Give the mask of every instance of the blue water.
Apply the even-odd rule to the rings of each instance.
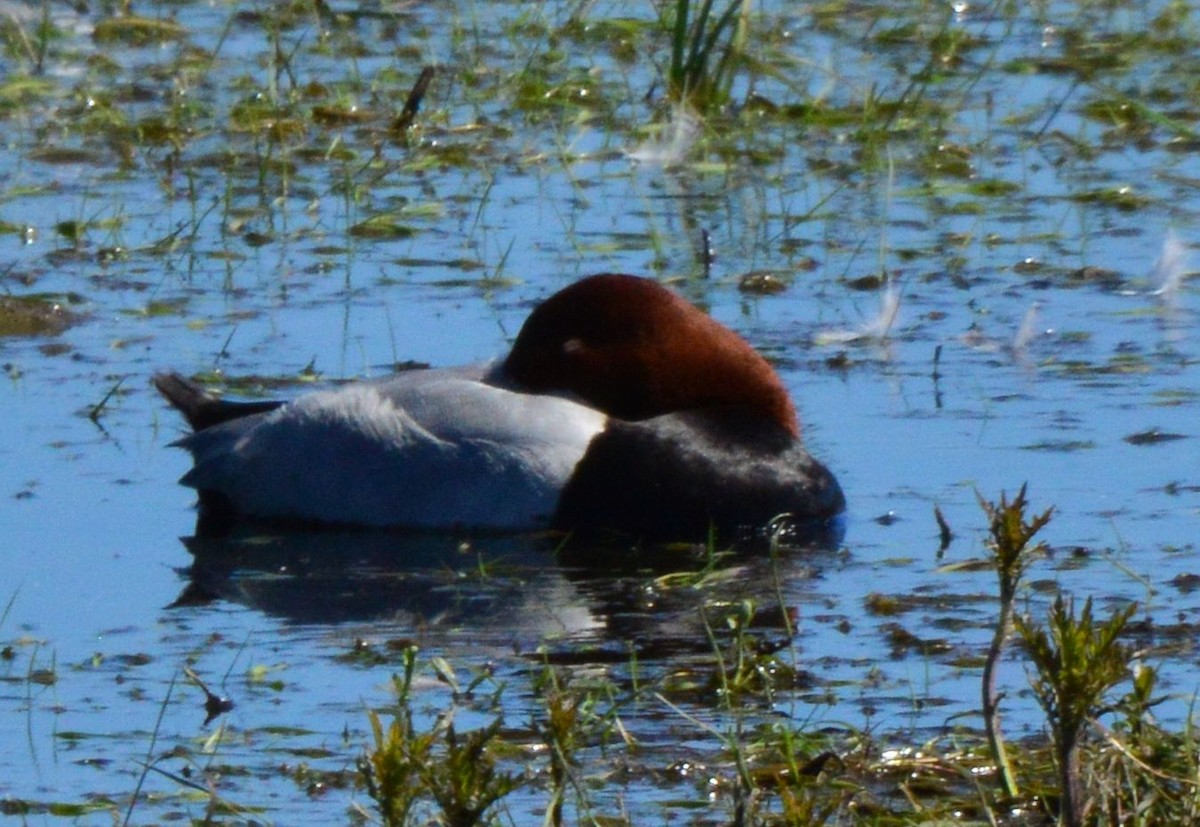
[[[1171,229],[1194,254],[1198,202],[1190,154],[1171,150],[1168,131],[1141,145],[1081,115],[1078,106],[1106,91],[1059,73],[1013,74],[985,67],[1058,54],[1041,42],[1047,20],[964,17],[952,23],[986,40],[959,72],[926,92],[953,111],[944,140],[970,150],[974,179],[930,176],[922,123],[897,123],[879,162],[867,165],[853,129],[763,121],[760,163],[717,157],[704,136],[678,169],[631,162],[622,155],[662,113],[622,102],[610,123],[584,109],[550,109],[527,116],[461,81],[455,71],[478,56],[450,33],[469,19],[496,43],[484,62],[512,69],[499,27],[516,9],[489,3],[413,10],[406,18],[456,59],[427,100],[425,121],[407,148],[382,140],[380,175],[368,171],[377,137],[366,127],[308,127],[293,177],[258,188],[253,139],[214,120],[182,152],[193,179],[164,172],[165,148],[138,150],[127,166],[77,118],[46,134],[38,109],[12,117],[0,164],[0,221],[37,228],[32,244],[15,232],[0,236],[4,291],[78,294],[79,321],[59,336],[1,339],[0,604],[11,602],[0,632],[13,657],[0,663],[0,798],[72,802],[107,794],[123,813],[162,711],[154,755],[182,745],[197,756],[219,722],[204,726],[201,694],[181,677],[186,664],[237,701],[215,761],[251,767],[252,779],[226,779],[221,793],[281,821],[341,818],[356,794],[333,789],[314,798],[269,768],[311,747],[331,750],[317,767],[348,771],[368,738],[364,707],[386,705],[395,659],[371,668],[337,659],[357,645],[412,638],[465,671],[486,664],[520,687],[536,649],[593,646],[610,654],[597,669],[621,680],[630,641],[705,643],[697,593],[582,579],[557,568],[544,548],[506,541],[463,552],[455,539],[293,537],[226,569],[190,575],[191,493],[175,484],[188,459],[169,445],[183,427],[147,384],[155,369],[293,378],[311,364],[322,380],[383,374],[398,360],[449,366],[502,354],[533,303],[580,276],[604,270],[652,274],[669,281],[772,357],[797,401],[811,450],[837,472],[850,501],[842,545],[783,564],[784,602],[797,610],[795,656],[819,689],[776,700],[783,715],[933,733],[951,721],[976,726],[978,671],[953,664],[984,649],[992,616],[993,575],[943,567],[982,556],[984,519],[976,500],[1028,485],[1033,509],[1056,508],[1045,536],[1054,553],[1029,573],[1040,588],[1021,599],[1036,615],[1054,590],[1115,604],[1132,599],[1156,626],[1196,622],[1200,599],[1172,583],[1193,574],[1199,500],[1197,290],[1186,278],[1168,300],[1155,294],[1154,266]],[[894,97],[927,54],[917,47],[871,48],[866,17],[816,31],[802,15],[789,24],[800,85],[839,106],[857,102],[875,79]],[[376,44],[355,66],[315,50],[311,26],[283,32],[302,78],[381,88],[397,107],[417,70],[396,58],[369,20],[333,36]],[[221,49],[211,74],[266,88],[264,32],[224,10],[186,3],[173,8],[195,44]],[[644,765],[672,762],[681,741],[712,761],[720,746],[664,706],[629,708],[625,723],[652,750]],[[91,46],[84,28],[52,51],[50,110],[70,110],[71,90],[113,85],[81,73]],[[902,295],[898,318],[884,340],[827,344],[830,333],[859,329],[879,313],[879,295],[851,284],[886,269]],[[1164,669],[1167,720],[1181,720],[1196,684],[1195,655],[1181,652]],[[413,237],[387,243],[353,238],[346,228],[372,214],[407,207]],[[1182,55],[1158,54],[1117,79],[1124,88],[1178,88]],[[1041,726],[1020,662],[1005,669],[1009,726],[1022,733]],[[171,780],[154,774],[146,782],[166,803],[139,803],[144,819],[204,809]],[[175,66],[176,46],[114,51],[120,78]],[[883,632],[888,622],[949,644],[948,654],[892,656]],[[671,795],[703,795],[684,785],[622,791],[630,812],[666,817]],[[897,618],[870,616],[863,603],[870,594],[920,594],[931,601]],[[1129,186],[1148,201],[1135,212],[1070,200],[1081,192]],[[756,560],[722,589],[772,603],[772,578]],[[610,96],[650,84],[642,69],[599,59]],[[740,276],[772,269],[791,283],[783,294],[759,297],[738,291]],[[94,151],[94,163],[43,163],[28,157],[42,142]],[[516,573],[483,580],[470,576],[475,551],[503,555]],[[979,177],[1019,184],[1015,193],[988,199],[965,189]],[[218,594],[204,607],[169,607],[196,580]],[[92,222],[78,252],[53,231],[65,219]],[[718,257],[707,280],[696,262],[700,228],[708,230]],[[423,712],[431,716],[448,700],[424,672]],[[1009,346],[1036,301],[1037,333],[1015,353]],[[1125,438],[1153,428],[1185,438],[1139,447]],[[445,144],[483,159],[461,166],[436,161]],[[939,558],[935,505],[957,535]],[[248,164],[235,171],[203,157],[228,147]],[[198,81],[189,94],[222,111],[231,104]],[[1145,24],[1132,6],[1106,24],[1119,31]],[[532,701],[514,688],[507,715],[527,719]],[[161,99],[120,104],[134,119],[161,109]],[[1113,281],[1075,279],[1084,265],[1113,271]],[[313,159],[338,144],[357,153],[352,161]],[[1045,14],[1069,27],[1078,11],[1059,3]],[[795,93],[766,79],[760,91],[791,103]],[[389,565],[400,555],[426,555],[430,567]],[[667,655],[642,665],[653,676],[672,670]],[[120,382],[96,423],[87,414]],[[341,194],[347,176],[362,186],[357,200]],[[102,264],[98,250],[115,245],[126,253]],[[38,669],[54,669],[54,684],[28,680]],[[180,229],[191,241],[151,248]],[[693,818],[721,821],[720,801]],[[248,229],[271,236],[263,247],[246,242]],[[305,729],[268,738],[270,726]],[[82,820],[111,823],[107,810]]]

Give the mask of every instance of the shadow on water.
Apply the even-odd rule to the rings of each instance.
[[[563,541],[558,535],[500,535],[466,538],[442,534],[354,530],[287,530],[246,526],[224,537],[196,536],[181,539],[193,561],[180,572],[188,581],[171,608],[180,609],[228,600],[294,624],[325,625],[375,622],[424,630],[451,630],[456,634],[500,631],[528,641],[592,639],[597,645],[618,644],[612,655],[626,658],[631,644],[643,655],[662,656],[709,645],[704,629],[703,608],[749,599],[762,608],[758,616],[786,628],[795,584],[811,577],[842,539],[843,523],[839,520],[816,529],[790,533],[786,543],[750,543],[712,554],[701,544],[637,548],[597,539]],[[603,652],[592,649],[589,657],[605,660]]]

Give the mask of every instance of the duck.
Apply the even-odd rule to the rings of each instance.
[[[775,369],[745,339],[654,279],[607,272],[581,279],[551,295],[532,310],[505,357],[482,365],[405,371],[301,394],[290,400],[228,401],[174,371],[155,374],[152,384],[193,430],[171,444],[189,451],[194,464],[179,482],[198,491],[200,523],[221,528],[248,521],[418,530],[610,532],[646,540],[704,541],[715,533],[759,532],[780,518],[801,526],[828,523],[845,511],[845,497],[833,473],[805,449],[795,405]]]

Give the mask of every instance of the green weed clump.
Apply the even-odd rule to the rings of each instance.
[[[493,806],[525,782],[521,775],[498,771],[493,750],[499,741],[502,719],[497,718],[487,726],[461,734],[454,727],[452,714],[441,717],[431,729],[422,732],[415,724],[411,701],[412,681],[416,665],[416,647],[405,650],[403,674],[394,678],[397,701],[392,723],[385,729],[379,714],[372,710],[367,713],[376,746],[360,763],[360,771],[369,796],[374,800],[385,827],[400,827],[429,820],[421,805],[436,805],[438,823],[451,827],[469,827],[489,822],[486,817]]]
[[[1028,617],[1016,617],[1016,627],[1025,644],[1036,671],[1032,681],[1035,694],[1046,713],[1053,737],[1060,782],[1060,821],[1068,827],[1083,825],[1087,808],[1080,762],[1080,748],[1086,724],[1102,712],[1106,692],[1129,676],[1131,650],[1117,641],[1137,607],[1132,603],[1115,611],[1105,623],[1093,620],[1091,598],[1087,599],[1077,617],[1073,601],[1060,595],[1050,609],[1047,628],[1037,625]]]
[[[729,101],[735,73],[742,62],[748,32],[751,3],[747,0],[733,0],[721,11],[714,11],[714,0],[676,0],[670,22],[672,45],[668,74],[668,92],[673,101],[687,105],[700,114],[716,111]]]
[[[1006,639],[1015,628],[1033,667],[1030,680],[1035,696],[1046,715],[1050,738],[1048,757],[1039,746],[1021,751],[1019,763],[1029,777],[1026,784],[1065,827],[1096,823],[1128,824],[1130,817],[1143,824],[1191,823],[1200,810],[1200,786],[1195,782],[1197,755],[1189,730],[1173,735],[1155,725],[1149,711],[1160,701],[1153,695],[1158,675],[1152,666],[1137,664],[1137,652],[1121,640],[1138,605],[1133,602],[1116,609],[1103,621],[1094,618],[1091,597],[1077,614],[1074,599],[1059,594],[1049,609],[1045,625],[1015,611],[1015,601],[1028,567],[1047,552],[1046,544],[1032,539],[1051,519],[1053,508],[1028,518],[1025,485],[1013,500],[1002,495],[998,504],[979,500],[989,520],[989,546],[999,582],[1000,614],[984,667],[982,683],[982,710],[988,744],[1004,794],[1017,806],[1020,793],[1013,762],[1002,736],[995,676]],[[1132,689],[1115,704],[1108,696],[1112,689],[1128,679]],[[1099,719],[1110,714],[1119,715],[1113,729],[1106,728]]]
[[[614,732],[623,732],[612,701],[612,685],[603,682],[597,686],[576,686],[569,671],[546,664],[534,677],[533,689],[542,706],[534,711],[544,713],[532,722],[531,730],[540,740],[548,755],[548,768],[550,799],[546,822],[551,827],[560,827],[564,822],[564,807],[568,792],[573,791],[576,810],[582,813],[590,812],[591,806],[587,793],[587,785],[581,777],[581,752],[596,742],[606,743]]]

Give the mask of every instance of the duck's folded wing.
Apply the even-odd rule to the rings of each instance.
[[[604,415],[572,402],[551,397],[519,394],[449,373],[422,372],[305,395],[274,410],[221,423],[178,441],[194,456],[195,466],[181,481],[190,487],[220,495],[242,516],[379,526],[437,528],[457,525],[505,529],[544,526],[553,515],[561,491],[593,437],[605,427]]]

